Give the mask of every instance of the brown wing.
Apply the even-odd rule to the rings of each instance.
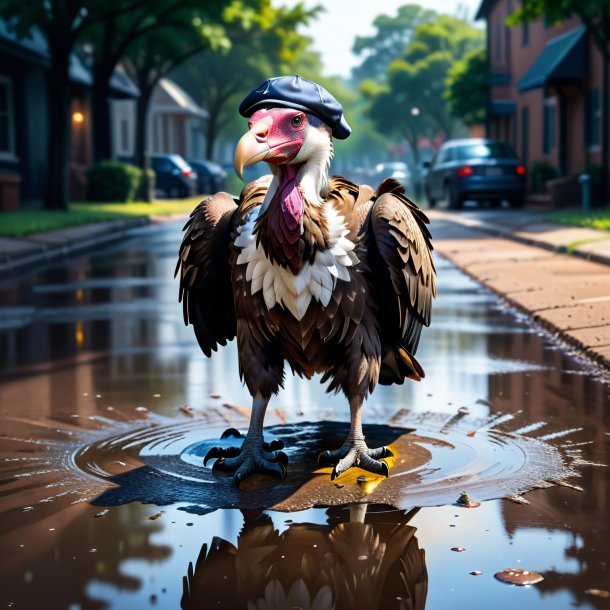
[[[218,348],[218,344],[225,345],[226,341],[234,338],[236,331],[236,318],[231,283],[230,258],[234,221],[239,203],[226,193],[218,193],[201,202],[192,213],[184,228],[185,232],[179,253],[176,274],[180,273],[179,299],[183,304],[184,324],[192,324],[201,349],[207,357]]]
[[[180,273],[179,300],[183,303],[184,324],[192,324],[199,344],[205,355],[209,357],[218,347],[233,339],[236,333],[236,318],[231,276],[231,268],[234,234],[236,227],[251,208],[262,203],[271,181],[272,176],[265,176],[245,185],[238,200],[226,193],[218,193],[201,202],[192,213],[184,228],[185,232],[179,253],[175,274]]]
[[[422,326],[430,324],[432,298],[436,296],[436,273],[432,257],[431,236],[426,226],[429,222],[424,213],[406,197],[402,185],[393,179],[385,179],[376,191],[377,198],[371,210],[370,225],[374,245],[370,250],[369,262],[378,291],[379,300],[382,307],[382,325],[389,341],[394,337],[403,344],[410,356],[416,353]]]

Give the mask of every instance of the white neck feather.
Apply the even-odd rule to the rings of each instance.
[[[333,155],[333,149],[332,142],[330,139],[324,147],[319,145],[300,170],[297,176],[297,181],[306,200],[310,203],[321,203],[325,200],[328,193],[328,171]]]

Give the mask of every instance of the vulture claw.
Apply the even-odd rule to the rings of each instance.
[[[203,460],[203,461],[204,466],[207,466],[207,462],[211,459],[217,458],[221,457],[222,453],[222,448],[218,447],[212,447],[206,454]]]
[[[275,439],[270,442],[262,442],[258,439],[246,436],[245,438],[234,428],[230,428],[222,434],[222,439],[233,438],[244,438],[244,442],[240,446],[231,446],[227,447],[217,446],[210,448],[203,459],[204,467],[211,460],[215,459],[212,469],[214,471],[234,473],[234,481],[237,486],[246,478],[256,473],[271,475],[283,479],[286,474],[286,468],[289,460],[287,454],[280,450],[285,446],[281,440]]]
[[[281,464],[285,467],[287,466],[288,462],[288,457],[286,453],[282,451],[277,451],[274,453],[274,457],[273,461]]]
[[[281,479],[285,479],[286,470],[283,464],[278,462],[269,462],[268,460],[260,459],[255,460],[251,458],[247,458],[234,474],[234,482],[237,487],[245,479],[253,474],[258,473],[270,475]]]
[[[353,466],[355,466],[372,473],[389,477],[389,468],[388,464],[380,459],[394,456],[393,452],[386,447],[381,447],[373,449],[368,449],[364,443],[358,443],[353,445],[347,444],[337,450],[322,452],[318,457],[318,465],[328,465],[335,464],[329,479],[334,480]]]
[[[204,466],[206,466],[208,461],[215,458],[218,458],[222,459],[226,457],[234,457],[238,455],[241,449],[237,447],[229,447],[225,448],[216,446],[218,447],[212,447],[206,454],[203,461]]]
[[[284,442],[278,439],[275,439],[270,442],[264,442],[263,445],[263,449],[268,452],[272,452],[276,450],[279,450],[284,448]]]

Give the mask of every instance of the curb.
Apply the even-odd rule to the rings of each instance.
[[[46,264],[60,260],[70,255],[80,253],[118,240],[129,230],[135,227],[147,225],[154,221],[150,218],[144,216],[126,220],[113,221],[100,227],[100,232],[91,237],[54,247],[48,247],[39,252],[18,255],[0,264],[0,280],[8,279],[18,274],[26,268],[41,264]]]

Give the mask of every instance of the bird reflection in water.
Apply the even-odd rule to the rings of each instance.
[[[204,544],[195,565],[189,563],[188,574],[183,579],[183,593],[181,604],[182,610],[203,610],[209,608],[229,608],[233,610],[343,610],[424,610],[426,601],[428,582],[424,550],[420,549],[415,535],[416,528],[408,524],[418,509],[408,512],[391,510],[376,512],[362,504],[343,508],[327,509],[328,521],[326,525],[305,523],[291,524],[281,534],[274,526],[269,516],[261,511],[243,511],[244,523],[236,545],[216,536],[210,544]]]

